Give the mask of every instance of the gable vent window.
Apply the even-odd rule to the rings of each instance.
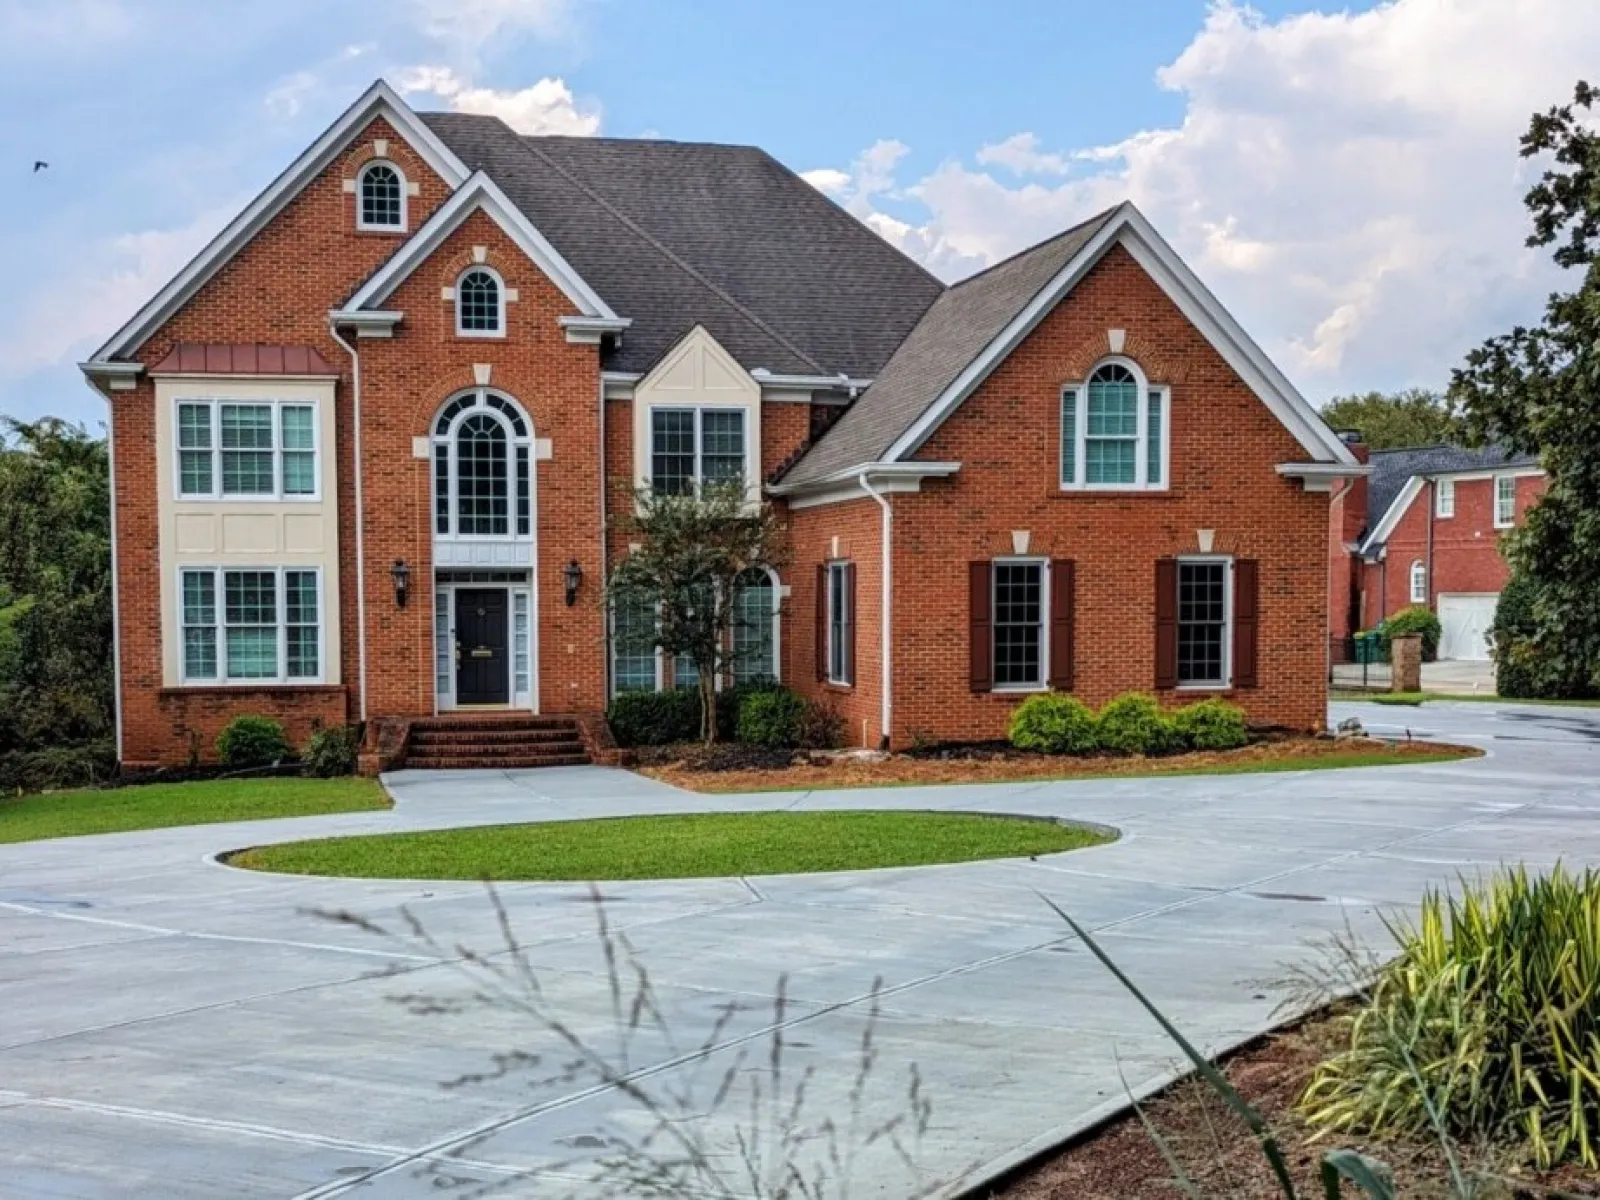
[[[406,192],[405,181],[398,168],[387,162],[379,161],[368,165],[361,173],[358,184],[359,207],[358,224],[359,229],[393,231],[404,230],[406,223],[405,202]]]
[[[462,275],[455,290],[457,333],[462,336],[487,337],[503,336],[504,330],[504,290],[498,276],[488,268],[474,267]]]
[[[1128,360],[1114,360],[1099,365],[1083,384],[1066,385],[1061,392],[1061,487],[1070,490],[1126,490],[1163,489],[1166,485],[1170,417],[1168,390],[1149,385],[1137,366]]]

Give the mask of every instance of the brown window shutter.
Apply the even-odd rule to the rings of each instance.
[[[856,567],[853,562],[844,565],[844,672],[845,682],[853,686],[856,680]]]
[[[1174,688],[1178,682],[1178,563],[1175,558],[1157,559],[1155,575],[1156,596],[1155,601],[1156,620],[1155,639],[1155,687],[1160,688]]]
[[[1234,562],[1233,643],[1232,664],[1233,686],[1243,688],[1258,687],[1258,642],[1259,574],[1258,561],[1241,559]]]
[[[1071,691],[1075,685],[1075,634],[1074,625],[1075,603],[1075,563],[1071,560],[1055,560],[1051,562],[1050,643],[1049,683],[1052,688],[1061,691]]]
[[[969,673],[971,690],[975,692],[987,692],[992,690],[993,683],[992,608],[992,569],[989,561],[969,562]]]
[[[826,563],[817,566],[816,575],[815,622],[814,635],[814,655],[815,677],[818,682],[824,681],[827,676],[828,654],[827,642],[828,620],[828,569]]]

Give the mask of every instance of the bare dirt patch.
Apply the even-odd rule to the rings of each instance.
[[[1287,737],[1224,752],[1196,752],[1156,758],[1099,756],[1073,757],[1022,753],[1000,743],[914,751],[877,760],[847,757],[820,758],[802,753],[759,751],[748,757],[738,748],[663,747],[639,751],[639,768],[644,774],[675,786],[706,793],[793,790],[1179,774],[1220,774],[1405,764],[1480,756],[1481,750],[1421,741],[1391,743],[1372,740]]]

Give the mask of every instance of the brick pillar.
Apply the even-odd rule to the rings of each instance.
[[[1422,638],[1417,633],[1391,637],[1391,690],[1395,692],[1417,692],[1421,690]]]

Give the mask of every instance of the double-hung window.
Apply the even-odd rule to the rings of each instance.
[[[1495,477],[1494,510],[1494,528],[1508,528],[1514,525],[1516,512],[1516,477],[1512,475],[1500,475]]]
[[[181,571],[182,676],[185,682],[267,683],[316,681],[322,677],[322,614],[320,573],[314,569],[277,568],[243,569],[200,568]]]
[[[996,689],[1028,689],[1044,687],[1045,682],[1045,624],[1047,611],[1045,563],[1038,560],[996,560],[992,570],[993,655],[994,685]]]
[[[828,682],[843,686],[853,686],[854,657],[853,648],[854,627],[852,563],[837,561],[826,564],[826,617],[826,678]]]
[[[691,495],[702,485],[732,482],[744,478],[747,467],[746,412],[740,408],[660,408],[651,410],[650,437],[651,486],[656,495]]]
[[[1455,480],[1446,478],[1435,481],[1435,513],[1438,518],[1453,518],[1455,507]]]
[[[1427,566],[1421,559],[1412,562],[1409,573],[1409,596],[1411,604],[1426,604],[1428,600]]]
[[[1229,682],[1231,606],[1230,563],[1224,559],[1183,559],[1178,562],[1177,679],[1179,686],[1225,687]]]
[[[1061,394],[1060,484],[1064,490],[1158,490],[1166,487],[1169,432],[1168,391],[1164,388],[1150,386],[1134,363],[1118,360],[1099,365],[1084,383],[1065,386]]]
[[[318,439],[316,406],[310,403],[277,401],[230,402],[206,400],[182,400],[176,405],[177,479],[179,498],[265,499],[316,497],[318,490]]]

